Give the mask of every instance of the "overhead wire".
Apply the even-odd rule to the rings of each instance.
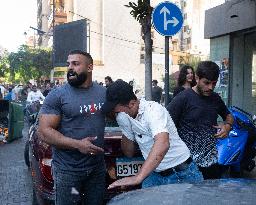
[[[118,40],[130,43],[141,45],[141,43],[134,40],[131,40],[126,38],[113,36],[111,35],[105,34],[91,30],[90,31],[91,33],[95,33],[95,34],[103,36],[117,40]],[[100,25],[100,24],[89,19],[79,14],[75,13],[71,11],[68,11],[71,13],[89,21],[89,22],[93,22],[95,24]],[[152,46],[152,48],[154,48],[164,50],[164,48],[162,47]],[[120,36],[122,35],[118,34],[116,35],[120,35]],[[113,33],[112,30],[111,32]]]

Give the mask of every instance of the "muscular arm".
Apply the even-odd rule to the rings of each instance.
[[[100,152],[104,152],[104,150],[103,149],[92,144],[91,141],[95,140],[95,138],[91,137],[87,137],[81,140],[72,139],[72,138],[64,136],[64,135],[57,131],[61,118],[60,116],[52,114],[42,114],[41,116],[40,114],[39,125],[39,132],[41,133],[40,138],[47,143],[57,147],[57,148],[64,149],[77,149],[82,153],[86,154],[89,153],[96,154]]]
[[[53,145],[59,148],[68,149],[74,149],[78,148],[78,144],[77,140],[70,138],[64,136],[64,135],[57,131],[57,128],[60,122],[61,116],[50,114],[42,114],[44,115],[40,115],[39,122],[39,131],[42,135],[41,136],[42,140],[49,144]]]

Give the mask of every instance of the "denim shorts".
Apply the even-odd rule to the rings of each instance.
[[[102,165],[87,171],[75,172],[58,170],[53,167],[54,186],[55,190],[55,205],[75,205],[79,204],[94,205],[102,205],[104,197],[105,189],[105,175],[106,171],[105,167]]]
[[[179,183],[194,183],[203,181],[203,176],[201,172],[199,170],[196,164],[192,161],[188,166],[188,168],[182,171],[176,172],[175,170],[174,173],[168,176],[162,176],[158,173],[157,172],[153,172],[144,180],[142,184],[142,188],[145,188],[155,186],[170,184]]]

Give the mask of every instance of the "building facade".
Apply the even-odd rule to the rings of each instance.
[[[86,0],[38,0],[38,28],[46,32],[45,35],[40,35],[38,41],[39,45],[44,46],[51,46],[52,42],[52,30],[53,26],[62,23],[74,21],[82,19],[87,19],[88,25],[87,50],[93,56],[95,64],[94,69],[94,79],[100,82],[104,82],[104,77],[109,75],[115,80],[120,78],[129,81],[133,80],[138,89],[144,91],[145,72],[144,57],[144,43],[142,39],[140,24],[130,14],[130,8],[124,7],[129,2],[126,0]],[[170,38],[170,74],[179,70],[179,65],[182,59],[188,60],[191,55],[200,56],[203,60],[209,57],[209,39],[205,40],[203,35],[204,23],[204,10],[224,2],[223,0],[173,0],[172,2],[176,4],[181,8],[184,18],[184,24],[180,32],[176,35]],[[165,39],[152,28],[153,49],[152,70],[152,78],[158,80],[161,87],[163,87],[164,70],[164,46]],[[154,7],[162,1],[160,0],[151,1],[151,5]],[[55,18],[53,18],[53,4],[55,8]]]
[[[218,62],[226,75],[220,75],[221,80],[224,76],[224,81],[220,82],[219,92],[224,99],[226,99],[227,104],[239,107],[251,113],[256,114],[256,35],[256,2],[249,0],[238,1],[236,0],[231,0],[224,4],[206,11],[206,17],[205,38],[210,38],[210,56],[211,60]]]

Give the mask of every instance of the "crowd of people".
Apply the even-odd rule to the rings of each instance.
[[[53,89],[57,87],[59,85],[48,82],[41,84],[33,84],[29,82],[26,82],[28,83],[15,85],[16,84],[0,84],[0,91],[1,89],[0,95],[0,99],[2,99],[10,101],[33,102],[39,100],[44,100],[44,99],[52,89]]]
[[[152,102],[137,97],[132,80],[128,83],[120,79],[113,81],[110,76],[105,76],[105,84],[94,81],[92,77],[93,67],[93,59],[90,54],[79,50],[74,50],[69,53],[67,61],[68,65],[67,83],[61,86],[48,83],[41,87],[28,83],[21,88],[9,86],[7,94],[5,87],[1,85],[1,92],[5,99],[12,100],[25,100],[29,102],[44,100],[40,113],[39,122],[39,130],[42,140],[53,146],[53,156],[52,167],[56,196],[55,200],[56,205],[75,204],[84,200],[86,204],[102,204],[105,190],[104,134],[106,118],[117,122],[122,132],[121,148],[124,154],[129,157],[133,156],[138,146],[145,160],[137,175],[120,179],[109,185],[108,189],[119,187],[142,184],[142,188],[166,184],[187,182],[194,183],[207,179],[219,179],[222,175],[222,168],[217,161],[216,138],[225,138],[232,128],[233,118],[220,96],[214,91],[219,75],[220,70],[217,64],[211,61],[200,61],[195,73],[193,67],[185,65],[181,68],[173,98],[167,107],[162,106],[162,88],[158,86],[158,80],[152,80]],[[217,119],[220,115],[223,119],[223,123],[218,124]],[[78,194],[71,193],[75,187]],[[90,109],[93,103],[95,109]]]
[[[101,83],[97,83],[92,79],[93,65],[93,60],[90,54],[79,50],[70,51],[67,61],[68,63],[67,83],[51,91],[45,99],[40,113],[39,124],[39,131],[43,140],[53,146],[53,158],[52,165],[56,196],[55,200],[56,205],[75,204],[84,200],[86,204],[102,204],[105,190],[104,137],[104,130],[106,117],[117,122],[123,134],[121,142],[121,148],[124,154],[129,157],[133,156],[138,145],[145,160],[139,172],[134,176],[122,178],[109,185],[108,189],[119,187],[142,184],[142,188],[165,184],[189,182],[194,183],[207,179],[213,179],[220,178],[222,169],[217,160],[216,138],[225,138],[232,128],[233,118],[221,98],[214,91],[219,74],[219,66],[212,61],[203,61],[199,63],[195,73],[192,67],[184,66],[181,70],[175,96],[166,108],[161,103],[162,90],[157,85],[157,81],[153,79],[153,101],[148,101],[137,97],[132,84],[119,79],[114,82],[110,76],[105,77],[105,86]],[[216,122],[219,114],[224,120],[221,125]],[[71,194],[74,187],[78,194]],[[95,109],[90,109],[93,102]],[[83,198],[84,194],[88,197]]]

